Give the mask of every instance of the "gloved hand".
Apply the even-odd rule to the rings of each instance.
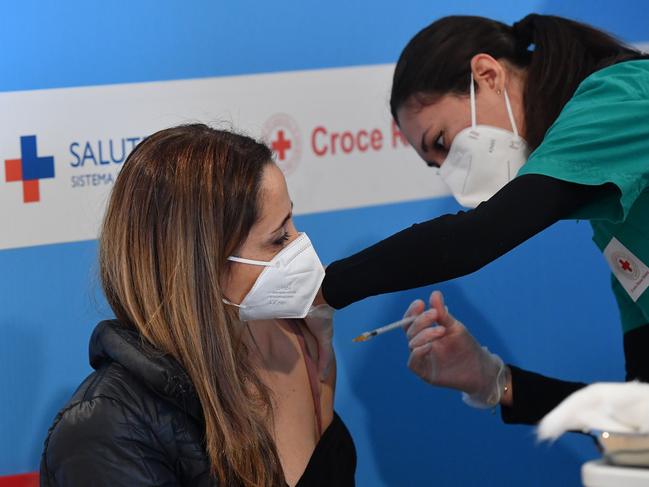
[[[311,307],[304,320],[306,325],[317,340],[318,346],[318,370],[321,381],[325,381],[329,373],[334,358],[333,347],[333,316],[335,309],[326,304],[321,304],[316,306]]]
[[[498,404],[502,396],[506,381],[506,369],[500,357],[489,352],[487,348],[480,345],[462,324],[453,317],[444,305],[443,296],[438,290],[430,295],[430,309],[424,312],[424,304],[422,300],[417,300],[410,305],[405,316],[421,315],[406,330],[411,351],[408,362],[408,367],[424,380],[434,385],[456,389],[463,392],[463,400],[472,407],[489,408]],[[439,326],[431,326],[436,322]]]

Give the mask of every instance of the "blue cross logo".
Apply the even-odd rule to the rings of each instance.
[[[46,178],[55,178],[54,157],[50,156],[39,157],[37,153],[36,135],[30,135],[28,136],[21,136],[20,140],[21,150],[21,159],[5,159],[5,180],[8,182],[22,182],[23,188],[23,201],[26,203],[36,202],[40,200],[39,180]]]

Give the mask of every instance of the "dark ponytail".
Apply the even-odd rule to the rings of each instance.
[[[397,120],[397,110],[413,96],[419,102],[425,104],[444,94],[468,94],[470,74],[470,61],[477,53],[486,53],[497,59],[505,59],[514,66],[527,69],[527,80],[524,90],[524,108],[526,127],[526,138],[532,149],[538,147],[547,131],[582,80],[597,70],[621,61],[643,57],[640,52],[629,47],[604,32],[584,24],[557,16],[530,14],[512,26],[482,17],[452,16],[439,19],[415,35],[403,50],[395,68],[390,104],[393,117]]]

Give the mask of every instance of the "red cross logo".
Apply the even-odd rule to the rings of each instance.
[[[633,270],[629,261],[628,260],[620,259],[619,258],[619,263],[622,270],[633,273]]]
[[[262,140],[266,141],[274,153],[275,161],[278,165],[285,175],[291,174],[296,168],[300,161],[302,152],[302,139],[300,127],[290,115],[283,113],[276,113],[267,120],[262,127]]]
[[[276,139],[272,141],[272,148],[278,155],[280,161],[284,161],[286,158],[286,152],[293,146],[290,140],[285,138],[284,130],[279,129],[277,133]]]

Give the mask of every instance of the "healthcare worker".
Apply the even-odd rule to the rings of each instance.
[[[392,115],[411,144],[428,165],[436,168],[459,203],[471,210],[442,216],[413,226],[328,267],[321,291],[325,302],[339,309],[369,296],[423,286],[459,277],[478,270],[561,219],[589,219],[595,242],[612,268],[613,288],[622,320],[627,379],[649,380],[649,124],[649,58],[592,27],[560,17],[532,14],[511,26],[487,18],[459,16],[442,18],[422,30],[406,45],[395,68],[391,98]],[[504,422],[534,424],[565,397],[585,384],[561,381],[503,364],[499,357],[479,345],[464,327],[446,311],[441,294],[433,292],[430,309],[410,327],[410,368],[430,383],[462,390],[467,403],[483,408],[501,404]],[[420,314],[425,308],[420,300],[412,304],[408,314]]]

